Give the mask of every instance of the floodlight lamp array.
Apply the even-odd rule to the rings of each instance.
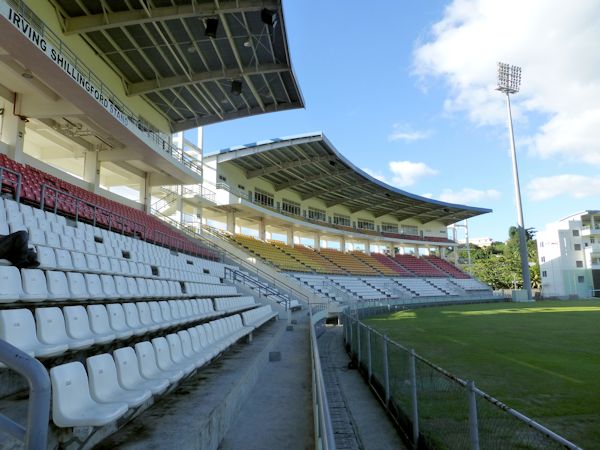
[[[507,63],[498,62],[498,85],[497,90],[509,94],[513,94],[519,92],[521,81],[521,68],[517,66],[507,64]]]

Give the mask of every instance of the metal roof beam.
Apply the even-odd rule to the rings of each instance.
[[[229,1],[220,1],[217,8],[214,3],[199,3],[195,1],[188,5],[153,7],[142,9],[96,14],[65,18],[65,35],[86,33],[131,25],[191,17],[207,17],[230,13],[257,11],[268,8],[277,10],[279,6],[277,0],[231,0]]]
[[[281,190],[295,187],[303,184],[312,182],[320,180],[324,178],[329,178],[341,175],[348,173],[353,172],[353,169],[344,169],[339,171],[321,173],[317,175],[312,176],[301,179],[290,181],[276,185],[275,186],[275,190],[276,192]]]
[[[244,76],[265,73],[273,73],[289,71],[289,66],[285,64],[269,64],[256,67],[252,67],[242,70],[236,68],[195,73],[191,73],[189,77],[186,75],[181,75],[144,81],[127,84],[127,96],[133,96],[145,94],[171,88],[186,86],[192,84],[229,79],[238,78]]]
[[[252,179],[258,177],[267,175],[284,170],[287,170],[304,166],[309,165],[314,163],[323,162],[336,159],[335,157],[330,155],[319,157],[312,159],[308,159],[296,160],[277,164],[273,166],[264,168],[246,171],[246,179]]]

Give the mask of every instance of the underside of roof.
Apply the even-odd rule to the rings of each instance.
[[[287,44],[281,0],[87,0],[53,0],[61,17],[65,34],[77,34],[82,36],[122,78],[129,96],[142,96],[167,118],[174,132],[235,118],[303,107],[303,100],[292,69]]]
[[[447,225],[492,211],[487,209],[447,203],[415,195],[392,187],[372,177],[355,166],[343,157],[323,135],[319,133],[258,143],[221,151],[216,157],[219,164],[226,163],[232,164],[242,169],[248,179],[261,178],[271,183],[275,192],[287,189],[297,192],[302,200],[317,198],[323,201],[327,208],[339,205],[345,206],[353,213],[368,211],[378,218],[388,214],[399,220],[414,219],[423,224],[432,221],[438,221]]]

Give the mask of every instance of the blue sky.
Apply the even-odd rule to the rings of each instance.
[[[508,229],[516,220],[504,97],[493,90],[498,59],[523,66],[523,86],[513,105],[526,226],[542,230],[545,224],[580,210],[600,208],[597,202],[599,195],[600,133],[600,58],[592,43],[600,41],[600,4],[592,0],[530,0],[525,7],[518,0],[464,0],[415,2],[379,1],[374,12],[355,1],[284,0],[285,20],[293,66],[306,103],[306,109],[240,119],[204,128],[204,150],[207,154],[233,145],[321,130],[334,145],[357,166],[404,190],[452,202],[491,208],[495,212],[470,220],[470,236],[506,240]],[[507,20],[515,25],[507,30]]]

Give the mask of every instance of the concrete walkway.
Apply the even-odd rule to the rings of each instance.
[[[328,400],[333,424],[337,450],[351,449],[381,450],[406,448],[390,420],[357,370],[348,369],[349,358],[343,346],[343,328],[339,326],[328,326],[325,333],[318,340],[322,366],[327,387]]]
[[[298,322],[291,331],[286,331],[271,352],[280,352],[280,360],[269,361],[259,376],[253,392],[242,406],[220,446],[219,450],[262,450],[271,449],[306,450],[314,448],[314,436],[313,427],[310,348],[309,333],[309,322],[306,311],[299,311],[292,316]],[[271,359],[277,359],[277,355],[271,354]]]

